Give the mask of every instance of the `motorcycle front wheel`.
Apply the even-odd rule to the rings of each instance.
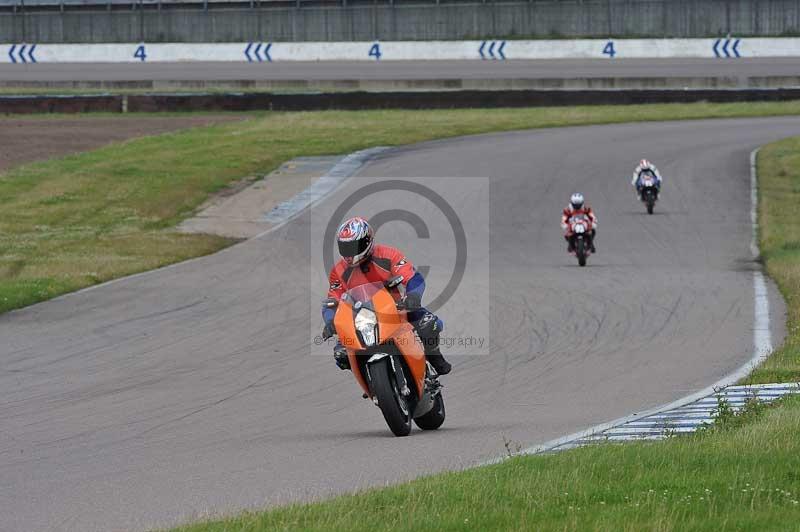
[[[413,410],[406,400],[399,392],[395,376],[392,370],[389,358],[386,357],[369,366],[370,379],[373,392],[377,399],[379,407],[387,424],[395,436],[407,436],[411,430],[411,414]]]
[[[583,268],[586,264],[586,260],[585,239],[579,238],[576,243],[576,253],[578,260],[579,265]]]

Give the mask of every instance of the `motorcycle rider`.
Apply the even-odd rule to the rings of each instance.
[[[636,188],[640,201],[641,199],[641,188],[640,179],[643,173],[649,173],[656,179],[656,187],[659,193],[661,188],[662,178],[656,166],[646,159],[642,159],[634,169],[631,184]]]
[[[568,244],[568,252],[575,252],[574,247],[570,232],[569,220],[574,216],[579,215],[584,215],[588,217],[591,222],[592,226],[590,245],[590,249],[592,253],[596,253],[595,243],[597,223],[597,218],[591,207],[586,204],[583,195],[577,192],[571,195],[569,205],[562,211],[561,228],[566,231],[564,237]]]
[[[444,358],[439,349],[440,333],[443,327],[442,320],[421,306],[421,300],[426,284],[421,274],[417,272],[411,262],[396,248],[374,243],[374,231],[367,220],[361,217],[353,217],[342,223],[337,232],[337,242],[341,260],[334,266],[329,275],[329,288],[328,297],[337,301],[350,289],[365,284],[375,282],[384,282],[397,275],[403,276],[402,283],[405,287],[404,307],[408,312],[408,320],[414,327],[423,345],[426,358],[441,376],[451,372],[451,366]],[[322,311],[324,323],[323,338],[332,337],[335,333],[334,322],[335,310],[324,305]],[[345,348],[338,342],[334,349],[334,356],[337,366],[342,370],[350,368]]]

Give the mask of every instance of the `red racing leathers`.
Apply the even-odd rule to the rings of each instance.
[[[364,284],[376,282],[384,282],[397,275],[403,275],[403,284],[407,290],[413,290],[416,286],[408,286],[416,272],[413,266],[398,249],[385,245],[375,244],[373,252],[369,260],[361,265],[350,266],[343,258],[336,264],[329,275],[329,288],[328,297],[338,300],[348,290]],[[400,296],[399,291],[395,289],[391,291],[397,300]]]
[[[581,209],[574,209],[570,204],[562,211],[561,227],[565,232],[567,237],[571,236],[571,229],[568,222],[571,217],[582,214],[588,217],[592,224],[592,231],[596,230],[597,226],[597,219],[591,207],[585,204]]]

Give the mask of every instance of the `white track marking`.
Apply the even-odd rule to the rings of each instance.
[[[334,191],[353,175],[371,159],[390,148],[384,147],[376,147],[351,153],[340,160],[324,175],[319,178],[307,188],[288,200],[277,205],[264,216],[264,221],[281,225],[287,222]],[[274,226],[259,236],[276,229]]]

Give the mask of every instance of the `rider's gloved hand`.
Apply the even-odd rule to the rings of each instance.
[[[405,309],[410,310],[416,310],[422,308],[421,301],[421,295],[414,293],[407,293],[403,300],[403,305]]]
[[[350,365],[346,349],[341,345],[337,345],[334,349],[334,357],[336,365],[342,370],[350,369]]]
[[[332,337],[336,334],[335,328],[333,322],[329,322],[325,324],[322,333],[322,339],[327,340]]]

